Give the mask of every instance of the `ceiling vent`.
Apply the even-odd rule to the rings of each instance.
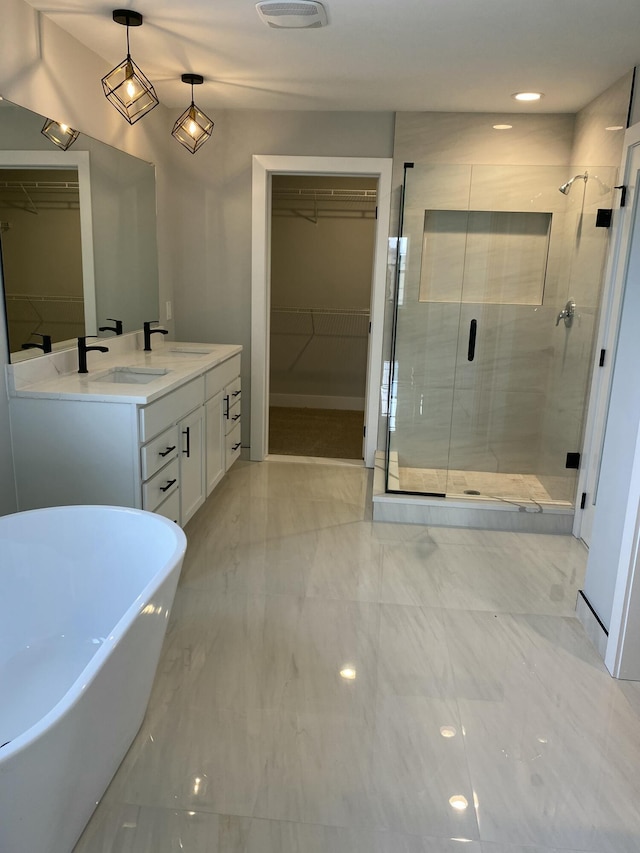
[[[323,5],[315,0],[263,0],[255,5],[260,17],[270,28],[319,28],[327,25],[328,21],[326,11]]]

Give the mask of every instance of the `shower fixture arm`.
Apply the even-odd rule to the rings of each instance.
[[[568,195],[574,182],[579,179],[581,179],[586,183],[589,178],[588,172],[586,170],[584,173],[578,174],[563,184],[558,188],[561,193]]]

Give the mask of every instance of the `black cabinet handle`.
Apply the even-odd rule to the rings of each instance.
[[[164,487],[160,487],[160,491],[165,492],[174,484],[176,483],[177,479],[173,479],[169,481],[168,481],[166,485]]]
[[[232,446],[232,452],[237,450],[241,445],[241,442],[239,442]]]
[[[232,396],[235,397],[239,396],[241,394],[241,390],[239,390],[234,392],[233,392]]]
[[[224,399],[225,405],[224,418],[229,419],[230,402],[230,398],[227,394]]]
[[[469,337],[468,346],[468,361],[471,362],[474,360],[475,354],[476,339],[477,327],[477,319],[472,319],[470,323]]]
[[[236,414],[232,418],[231,417],[232,421],[237,421],[241,416],[240,414]]]
[[[186,450],[183,450],[183,453],[185,453],[188,459],[190,456],[190,428],[188,427],[184,430],[183,431],[183,435],[186,435]]]
[[[176,449],[176,446],[170,446],[172,447],[167,447],[165,451],[164,452],[160,451],[159,454],[161,457],[165,457],[170,453]]]

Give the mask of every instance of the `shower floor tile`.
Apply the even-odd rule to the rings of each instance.
[[[524,501],[561,506],[572,506],[571,502],[562,500],[554,500],[535,474],[524,474],[487,472],[399,467],[399,487],[401,491],[427,493],[439,493],[455,498],[471,498]]]

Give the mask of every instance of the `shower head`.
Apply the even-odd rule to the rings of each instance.
[[[588,179],[588,172],[585,171],[585,173],[576,175],[568,181],[559,187],[559,191],[565,195],[568,195],[574,182],[578,179],[582,179],[586,182]]]

